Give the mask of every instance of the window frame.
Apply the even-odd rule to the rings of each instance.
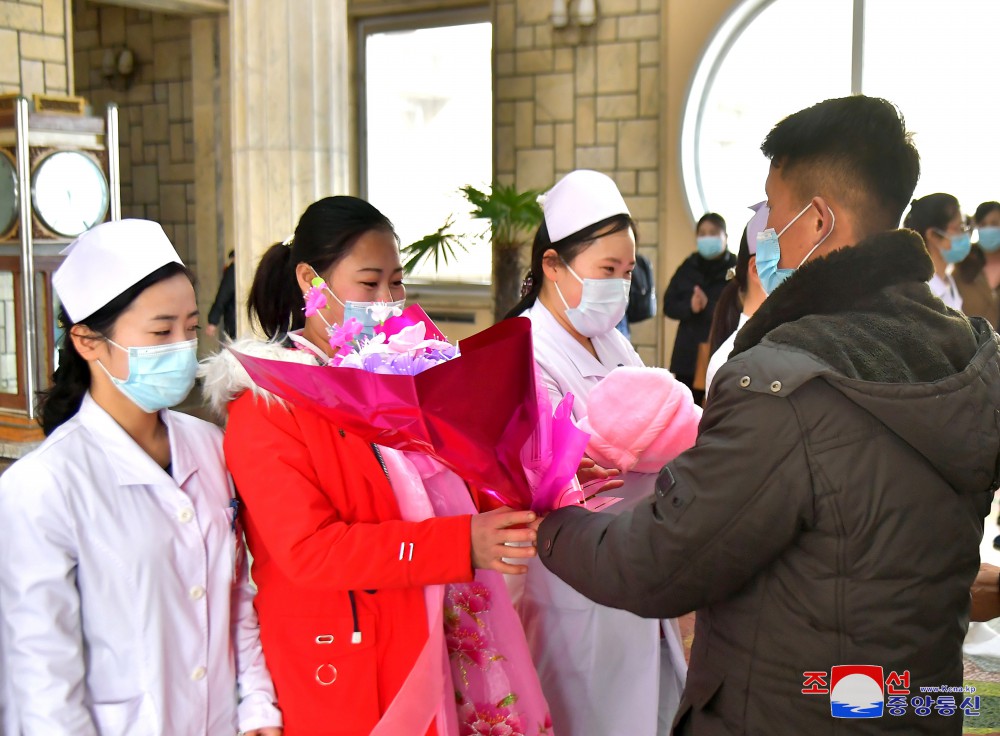
[[[700,56],[686,93],[682,117],[679,157],[685,202],[691,222],[695,222],[700,213],[709,211],[705,194],[698,155],[700,147],[702,122],[708,93],[729,52],[745,30],[770,6],[780,0],[744,0],[732,8],[718,25]],[[852,0],[851,95],[862,94],[865,8],[866,0]]]

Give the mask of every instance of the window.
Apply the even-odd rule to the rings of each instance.
[[[465,185],[487,187],[492,178],[492,29],[487,10],[361,22],[359,37],[360,66],[363,76],[360,110],[362,194],[394,222],[403,246],[435,231],[454,215],[453,231],[462,234],[469,248],[436,273],[432,262],[423,264],[413,275],[416,279],[489,283],[491,268],[490,244],[484,224],[465,216],[470,207],[458,189]]]
[[[994,145],[996,122],[1000,117],[1000,100],[993,92],[997,68],[992,37],[1000,26],[1000,3],[992,0],[841,0],[745,0],[723,22],[707,48],[693,81],[682,128],[682,167],[688,203],[694,219],[710,209],[720,212],[729,222],[733,249],[750,214],[746,207],[764,198],[763,187],[769,165],[758,148],[771,127],[785,116],[824,99],[858,93],[884,97],[900,107],[921,156],[922,172],[915,197],[941,190],[956,195],[968,214],[982,201],[1000,198],[1000,188],[995,172],[1000,171],[1000,147]]]

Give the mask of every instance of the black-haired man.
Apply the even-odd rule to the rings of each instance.
[[[758,242],[757,266],[764,286],[773,292],[738,336],[734,353],[715,378],[696,446],[663,468],[650,503],[616,517],[571,509],[554,512],[539,528],[539,553],[547,566],[593,600],[655,618],[699,611],[686,691],[674,733],[713,736],[727,734],[831,734],[844,732],[846,717],[852,733],[961,734],[964,693],[920,690],[963,685],[961,646],[969,618],[969,588],[977,575],[983,526],[1000,466],[1000,362],[996,335],[984,320],[969,320],[932,297],[926,283],[934,270],[919,235],[896,228],[919,176],[919,158],[897,110],[885,100],[859,96],[822,102],[778,122],[761,147],[771,162],[767,183],[769,227]]]

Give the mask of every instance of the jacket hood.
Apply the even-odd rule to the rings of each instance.
[[[258,387],[233,354],[234,351],[255,357],[306,364],[314,364],[315,360],[309,353],[284,347],[281,342],[265,342],[248,337],[231,343],[221,351],[201,361],[198,376],[202,381],[203,394],[210,408],[220,417],[226,417],[228,404],[245,391],[250,390],[267,401],[280,399]]]
[[[932,295],[925,283],[933,271],[921,238],[908,230],[884,233],[806,265],[774,292],[738,335],[734,357],[740,353],[741,370],[752,377],[751,389],[786,396],[810,379],[821,378],[914,448],[958,493],[975,493],[996,488],[1000,471],[1000,349],[997,335],[984,319],[969,319],[944,305]]]

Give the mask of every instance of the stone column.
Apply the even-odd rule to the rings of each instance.
[[[232,135],[233,242],[236,248],[238,297],[243,304],[258,258],[269,245],[288,236],[307,205],[325,195],[349,193],[349,116],[347,14],[346,0],[232,0],[230,8]]]

